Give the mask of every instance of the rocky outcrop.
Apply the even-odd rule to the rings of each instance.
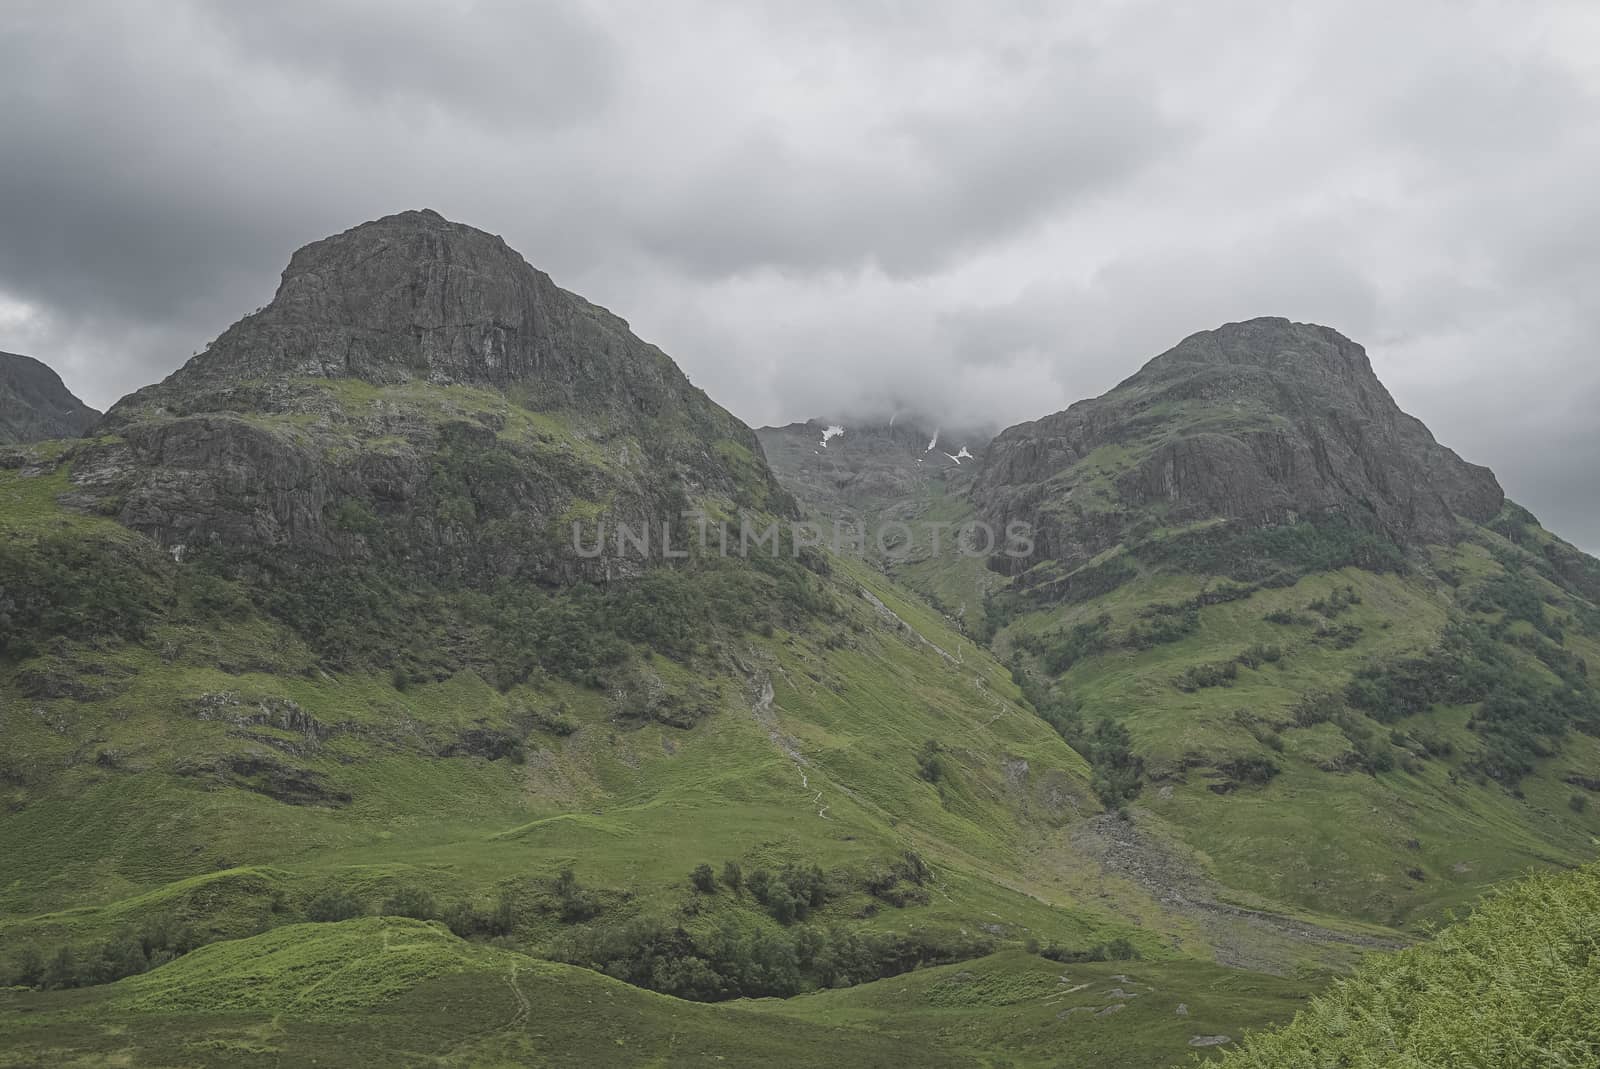
[[[0,445],[30,443],[52,439],[81,437],[100,417],[100,413],[86,405],[69,391],[57,374],[46,365],[30,357],[0,352]]]
[[[1218,518],[1260,527],[1334,515],[1407,544],[1449,541],[1460,517],[1482,523],[1500,513],[1505,497],[1493,474],[1438,444],[1423,423],[1401,411],[1376,376],[1362,347],[1326,327],[1267,317],[1192,335],[1105,395],[1000,433],[988,450],[974,489],[975,500],[991,522],[1024,521],[1035,529],[1036,549],[1028,560],[998,560],[996,565],[1016,573],[1048,558],[1074,568],[1129,537],[1140,525],[1172,527]]]
[[[73,470],[79,503],[111,514],[181,556],[203,548],[290,550],[333,560],[384,558],[428,571],[491,578],[517,574],[557,579],[618,565],[608,558],[579,560],[569,529],[572,518],[628,523],[675,521],[682,510],[710,500],[792,514],[794,506],[767,469],[755,434],[693,386],[664,353],[633,335],[623,320],[552,283],[497,237],[422,210],[381,218],[295,252],[272,303],[240,321],[171,377],[118,402],[102,421],[103,440],[81,450]]]

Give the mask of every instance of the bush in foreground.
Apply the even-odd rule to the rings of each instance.
[[[1251,1035],[1242,1048],[1223,1058],[1224,1069],[1279,1069],[1290,1066],[1337,1066],[1358,1069],[1481,1066],[1499,1069],[1575,1069],[1600,1065],[1600,864],[1574,872],[1534,875],[1484,900],[1470,918],[1442,929],[1433,941],[1405,951],[1372,959],[1280,1030]]]

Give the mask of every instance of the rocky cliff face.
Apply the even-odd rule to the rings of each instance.
[[[1450,541],[1459,516],[1482,523],[1499,513],[1505,497],[1493,474],[1438,444],[1423,423],[1401,411],[1374,373],[1363,348],[1329,328],[1266,317],[1192,335],[1102,397],[1003,432],[989,448],[973,492],[981,510],[995,521],[1024,520],[1035,527],[1036,551],[1030,560],[998,562],[1014,572],[1047,558],[1073,567],[1126,539],[1139,525],[1173,527],[1219,518],[1260,527],[1334,515],[1405,544]]]
[[[614,522],[675,519],[679,510],[712,500],[785,512],[793,507],[765,466],[755,434],[693,386],[664,353],[633,335],[623,320],[552,283],[497,237],[422,210],[386,217],[307,246],[294,255],[271,304],[240,321],[170,378],[120,401],[102,425],[116,440],[85,451],[73,474],[84,499],[180,554],[207,546],[285,548],[338,559],[386,557],[435,572],[548,575],[571,566],[570,522],[607,516]]]
[[[46,365],[30,357],[0,352],[0,444],[22,444],[58,438],[76,438],[85,433],[100,417],[100,413],[86,405],[69,391],[57,374]]]

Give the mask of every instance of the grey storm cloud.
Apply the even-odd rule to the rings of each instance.
[[[498,233],[563,284],[621,313],[722,402],[752,424],[916,409],[957,426],[1005,425],[1104,391],[1187,333],[1268,313],[1329,324],[1364,343],[1398,399],[1468,458],[1494,466],[1511,494],[1581,545],[1600,550],[1599,366],[1600,8],[1566,0],[1387,3],[1363,0],[980,4],[897,0],[727,3],[291,0],[274,4],[11,0],[0,52],[0,349],[38,355],[97,407],[170,372],[239,316],[266,302],[295,247],[389,211],[423,206]]]

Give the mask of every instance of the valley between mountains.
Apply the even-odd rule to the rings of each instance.
[[[494,235],[418,210],[366,223],[295,252],[276,295],[169,377],[93,414],[33,360],[0,357],[0,985],[0,1065],[267,1066],[1175,1066],[1208,1055],[1267,1065],[1244,1036],[1304,1014],[1273,1054],[1337,1014],[1338,976],[1446,974],[1469,954],[1513,969],[1525,910],[1487,908],[1433,949],[1433,927],[1529,870],[1565,940],[1583,942],[1600,804],[1600,563],[1563,541],[1394,403],[1359,345],[1326,327],[1262,318],[1193,334],[1100,397],[1008,429],[940,427],[916,412],[749,429],[614,314],[562,289]],[[647,556],[593,533],[679,522],[684,515],[719,524],[858,526],[860,553],[793,541],[743,556],[687,541],[681,557]],[[972,531],[1027,530],[1026,551],[973,550]]]

